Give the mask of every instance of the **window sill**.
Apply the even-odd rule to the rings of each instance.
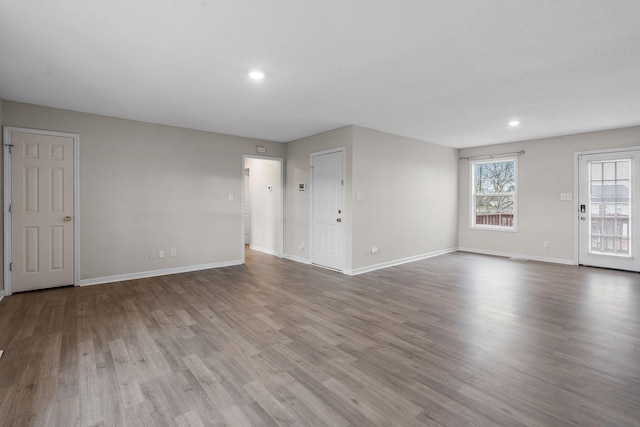
[[[508,232],[514,233],[517,232],[517,227],[511,227],[489,226],[481,226],[473,225],[469,228],[473,230],[487,231],[491,231]]]

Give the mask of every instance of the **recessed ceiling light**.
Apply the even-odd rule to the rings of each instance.
[[[521,122],[518,120],[513,120],[508,123],[510,127],[515,127],[519,126]]]
[[[249,73],[249,77],[253,80],[263,80],[266,75],[267,74],[263,71],[259,70],[254,70]]]

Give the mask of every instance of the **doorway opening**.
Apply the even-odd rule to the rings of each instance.
[[[246,262],[246,249],[261,252],[283,258],[283,162],[283,158],[275,158],[243,155],[242,210],[242,230],[243,262]]]

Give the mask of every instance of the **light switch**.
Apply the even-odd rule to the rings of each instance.
[[[571,201],[572,199],[572,193],[561,193],[560,196],[560,200],[565,201]]]
[[[363,192],[357,192],[356,196],[356,200],[359,201],[363,201],[364,197],[364,196]]]

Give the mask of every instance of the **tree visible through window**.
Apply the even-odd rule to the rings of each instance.
[[[472,227],[515,230],[516,218],[516,158],[486,161],[475,161],[471,163],[472,177],[472,198],[471,223]]]

